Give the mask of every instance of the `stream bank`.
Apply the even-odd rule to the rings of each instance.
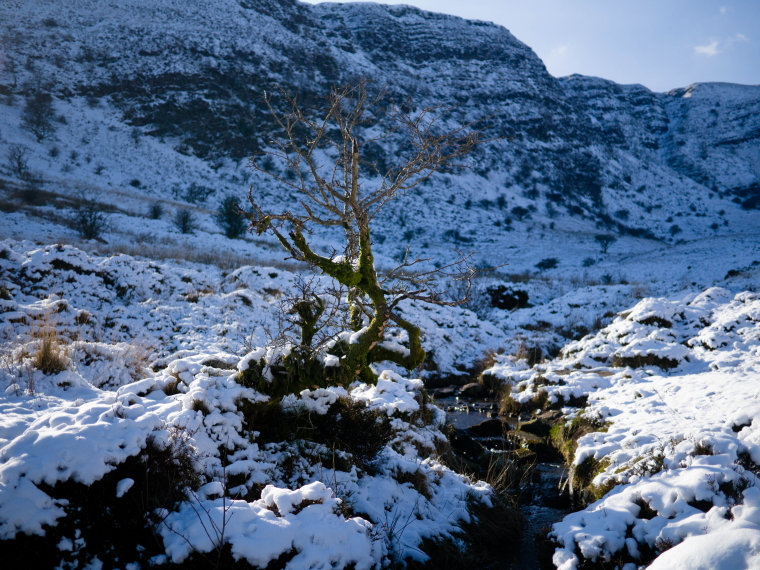
[[[462,391],[453,387],[430,390],[436,398],[435,403],[446,412],[452,448],[471,470],[495,486],[501,485],[516,503],[523,518],[522,534],[519,553],[511,559],[489,565],[486,570],[540,570],[553,568],[551,561],[553,547],[545,537],[553,524],[572,511],[567,487],[568,471],[561,453],[550,444],[549,432],[552,426],[562,422],[562,413],[554,411],[537,414],[522,413],[515,417],[504,417],[499,410],[499,402],[494,398],[483,397],[471,398],[454,395]]]

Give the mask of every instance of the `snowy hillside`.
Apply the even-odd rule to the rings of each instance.
[[[537,55],[504,27],[400,6],[364,3],[306,5],[294,0],[35,0],[0,2],[0,561],[21,567],[35,551],[41,568],[129,570],[152,567],[331,568],[535,568],[542,543],[549,569],[757,568],[760,539],[758,360],[760,356],[760,86],[703,83],[659,93],[594,77],[551,77]],[[391,362],[365,363],[369,380],[347,365],[349,381],[337,387],[327,373],[364,334],[341,314],[325,326],[318,355],[322,384],[298,367],[298,351],[279,334],[304,325],[293,299],[334,300],[326,274],[315,275],[268,233],[226,234],[219,208],[231,199],[246,207],[248,190],[265,209],[299,211],[303,207],[280,158],[258,157],[280,182],[249,167],[250,156],[271,149],[281,134],[263,95],[278,113],[287,105],[276,89],[292,92],[304,108],[320,107],[331,87],[363,80],[410,115],[442,104],[444,131],[472,123],[486,138],[464,161],[395,196],[372,222],[370,264],[381,276],[409,255],[427,259],[413,269],[430,272],[468,251],[478,269],[469,301],[457,308],[404,300],[394,311],[420,328],[426,361],[410,372]],[[360,128],[362,192],[380,180],[367,164],[390,167],[406,156],[411,144],[398,132],[374,142],[387,123]],[[314,251],[339,265],[344,226],[316,227],[308,237]],[[385,322],[372,345],[400,354],[412,352],[411,331]],[[551,468],[564,483],[542,505],[536,494],[537,462],[566,462]],[[276,374],[307,376],[297,393],[268,391]],[[527,521],[526,497],[555,514]],[[472,411],[482,423],[480,435],[455,419]],[[465,291],[462,282],[442,281],[448,300]],[[471,402],[466,391],[491,400]]]
[[[406,246],[445,255],[456,246],[474,250],[490,261],[511,264],[517,272],[532,267],[543,257],[557,257],[561,267],[574,266],[599,252],[592,235],[609,232],[623,238],[613,251],[650,252],[664,243],[754,233],[757,217],[759,87],[718,84],[697,85],[664,94],[587,77],[552,78],[532,51],[499,26],[397,6],[218,0],[201,4],[134,0],[113,5],[100,2],[47,0],[42,2],[8,2],[3,5],[2,135],[4,149],[21,144],[31,177],[45,190],[72,197],[85,192],[132,215],[144,214],[151,200],[164,200],[169,210],[183,203],[199,209],[202,229],[214,229],[203,208],[214,209],[226,193],[242,199],[250,182],[268,203],[279,203],[290,195],[246,170],[246,158],[267,145],[275,128],[261,95],[278,84],[312,105],[334,84],[364,76],[389,87],[393,99],[409,99],[416,108],[439,104],[454,105],[449,124],[487,118],[489,136],[504,137],[486,145],[470,158],[471,171],[455,175],[441,174],[388,208],[375,234],[386,257],[395,257]],[[25,101],[39,93],[53,95],[54,132],[40,142],[20,125]],[[2,165],[11,195],[23,173],[5,160]],[[141,220],[139,234],[146,236],[163,225]],[[538,247],[526,251],[521,245],[526,231]],[[389,148],[377,147],[373,158],[388,161]],[[578,254],[567,252],[568,239]]]

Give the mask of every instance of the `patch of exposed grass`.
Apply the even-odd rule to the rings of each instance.
[[[662,357],[652,353],[642,354],[626,357],[618,355],[614,355],[612,361],[612,366],[621,368],[630,367],[635,369],[647,366],[656,366],[664,370],[669,370],[677,367],[680,363],[676,360]]]
[[[58,335],[54,328],[47,328],[44,333],[44,336],[40,339],[39,346],[33,358],[32,363],[33,367],[47,375],[57,374],[65,370],[70,366],[71,362],[67,349],[61,343]]]

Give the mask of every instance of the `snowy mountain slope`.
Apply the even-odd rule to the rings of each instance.
[[[746,208],[756,208],[760,200],[757,163],[760,152],[760,103],[757,98],[757,88],[750,86],[710,83],[695,85],[669,92],[665,103],[673,122],[665,148],[665,158],[670,165],[711,189],[730,190]]]
[[[168,198],[178,196],[192,182],[215,190],[210,205],[226,192],[242,193],[249,180],[274,203],[289,198],[281,190],[246,173],[244,159],[268,143],[274,127],[260,96],[273,84],[283,85],[310,105],[332,85],[369,75],[400,101],[409,96],[414,105],[455,104],[450,124],[487,117],[492,133],[505,138],[491,143],[472,156],[472,172],[461,176],[440,175],[387,210],[384,223],[403,227],[406,239],[387,231],[388,256],[407,243],[443,251],[466,244],[503,250],[521,241],[509,231],[547,228],[573,233],[612,232],[647,237],[692,239],[742,230],[755,221],[754,212],[744,213],[732,198],[752,209],[759,166],[756,137],[759,87],[707,84],[659,95],[639,86],[619,86],[603,79],[576,77],[553,79],[533,52],[500,26],[421,11],[411,7],[368,4],[322,4],[315,6],[286,2],[216,0],[200,4],[139,0],[118,3],[48,0],[32,4],[18,0],[4,4],[2,93],[16,93],[15,104],[6,106],[0,131],[7,143],[25,143],[35,156],[48,153],[17,128],[22,96],[36,89],[52,92],[57,113],[66,116],[75,131],[83,125],[70,115],[82,109],[91,132],[107,127],[114,137],[97,136],[108,182],[135,194]],[[71,168],[68,178],[90,185],[88,169],[76,173],[67,155],[72,150],[96,162],[100,153],[60,127],[58,136],[68,151],[48,159],[43,171]],[[635,239],[630,248],[652,249],[651,240]],[[432,222],[447,219],[445,231],[431,231]],[[135,178],[142,187],[127,186]]]

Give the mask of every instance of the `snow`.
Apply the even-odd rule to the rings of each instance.
[[[116,489],[116,497],[119,498],[123,497],[134,485],[134,480],[130,478],[126,478],[118,482]]]
[[[434,407],[432,426],[419,426],[410,418],[419,411],[422,382],[386,369],[375,384],[304,390],[281,399],[284,412],[325,414],[341,397],[360,401],[389,418],[395,435],[379,457],[375,474],[345,473],[303,463],[296,474],[286,474],[277,465],[291,451],[286,444],[259,443],[246,437],[238,405],[240,401],[265,402],[268,397],[236,383],[237,375],[255,362],[268,362],[288,353],[289,348],[252,347],[243,331],[270,326],[272,299],[262,288],[290,289],[295,277],[287,271],[250,267],[226,275],[190,264],[93,255],[70,246],[42,246],[7,240],[0,264],[12,278],[7,284],[12,296],[2,317],[5,335],[15,334],[19,348],[37,342],[19,322],[47,317],[67,344],[71,365],[58,374],[34,373],[35,394],[28,394],[24,364],[4,372],[0,460],[0,531],[7,539],[19,532],[39,534],[65,515],[65,507],[36,486],[70,479],[89,484],[144,448],[148,440],[168,445],[181,433],[188,434],[207,484],[167,517],[177,532],[195,535],[201,532],[203,516],[217,524],[234,511],[225,540],[241,558],[279,556],[276,548],[248,550],[271,526],[287,526],[284,548],[302,551],[304,561],[329,558],[337,564],[373,565],[387,557],[424,558],[417,546],[430,536],[456,536],[460,522],[468,520],[466,497],[473,495],[488,503],[488,486],[463,479],[418,450],[436,448],[445,414]],[[499,344],[515,331],[524,330],[523,342],[541,338],[543,332],[522,328],[523,323],[569,319],[580,307],[619,308],[619,315],[599,333],[568,344],[559,359],[531,368],[508,354],[496,356],[497,363],[488,373],[515,385],[514,398],[524,402],[536,395],[535,376],[543,375],[551,402],[589,396],[584,414],[608,421],[607,431],[588,434],[578,441],[576,465],[591,457],[607,463],[594,482],[597,486],[617,486],[604,498],[555,525],[553,533],[562,545],[554,558],[559,567],[576,568],[581,557],[601,557],[674,543],[667,556],[694,550],[677,548],[682,542],[725,532],[740,524],[745,534],[760,530],[749,514],[754,495],[741,487],[752,474],[735,463],[745,456],[760,462],[757,394],[760,306],[758,294],[718,288],[645,299],[623,311],[635,285],[591,286],[558,294],[540,283],[528,286],[536,306],[509,314],[515,318],[501,330],[463,309],[423,309],[409,302],[410,317],[427,324],[423,345],[442,352],[441,362],[457,362],[454,351]],[[229,498],[258,486],[294,493],[318,482],[325,483],[321,502],[275,514],[263,495],[260,503]],[[345,545],[338,554],[329,548],[303,551],[298,538],[318,520]],[[177,561],[190,554],[185,541],[166,528],[164,534],[169,559]],[[430,499],[393,479],[400,473],[421,474],[429,483]],[[185,277],[209,289],[197,302],[187,302]],[[101,337],[92,339],[77,320],[85,310]],[[404,534],[377,539],[377,527],[404,526]],[[356,516],[345,517],[335,510],[342,497],[349,497]],[[136,335],[155,348],[144,358],[130,340]],[[243,477],[224,499],[223,475]],[[642,499],[658,514],[650,519],[639,518]],[[387,337],[387,346],[404,346],[403,331]],[[114,496],[128,497],[130,490],[125,479],[114,490]],[[211,551],[219,545],[206,537],[198,542]],[[40,298],[35,292],[52,289],[58,293]],[[726,497],[727,485],[734,485],[738,493]],[[220,449],[224,449],[229,463],[223,468]],[[569,419],[579,411],[565,407]],[[506,314],[494,308],[492,318]],[[237,301],[244,294],[251,305]]]
[[[372,222],[377,268],[392,268],[404,250],[445,263],[459,247],[479,252],[472,260],[479,266],[510,265],[475,279],[474,299],[465,308],[433,307],[411,301],[398,307],[407,319],[421,326],[429,369],[419,373],[422,380],[467,375],[486,351],[500,351],[487,374],[513,386],[516,401],[526,403],[544,390],[570,420],[583,413],[607,428],[580,438],[573,463],[599,462],[594,484],[608,494],[554,526],[557,567],[572,570],[586,558],[625,555],[627,570],[654,548],[653,568],[758,568],[757,475],[760,459],[760,329],[758,211],[741,209],[742,191],[758,184],[758,86],[701,83],[663,94],[591,77],[552,78],[530,48],[499,26],[397,6],[272,4],[130,0],[111,5],[91,0],[9,1],[5,25],[25,39],[5,45],[7,65],[0,72],[2,150],[24,144],[35,183],[55,197],[33,206],[19,198],[28,182],[2,162],[0,248],[0,319],[0,539],[22,532],[40,534],[65,516],[65,505],[37,487],[68,480],[91,484],[144,448],[148,440],[167,446],[187,435],[205,483],[166,519],[179,534],[163,527],[167,554],[154,557],[156,565],[187,558],[189,535],[207,553],[222,545],[205,530],[226,521],[224,540],[238,557],[261,562],[295,549],[289,568],[320,566],[368,568],[401,558],[425,559],[418,547],[424,538],[455,537],[467,514],[466,496],[489,502],[487,485],[462,478],[433,459],[445,413],[433,406],[431,426],[419,424],[421,382],[380,366],[377,386],[308,389],[281,399],[282,412],[324,415],[340,400],[360,401],[389,420],[394,436],[378,457],[375,473],[331,471],[287,442],[264,442],[248,431],[238,406],[269,398],[236,382],[253,365],[272,365],[292,349],[287,343],[271,347],[278,303],[295,292],[303,267],[282,260],[282,250],[270,236],[226,239],[214,221],[214,209],[227,193],[242,197],[252,183],[265,205],[279,206],[291,196],[244,168],[244,157],[216,156],[225,145],[213,144],[204,158],[185,143],[193,131],[153,137],[153,109],[186,101],[208,101],[216,123],[231,102],[258,117],[260,93],[253,88],[218,97],[203,86],[231,69],[247,85],[275,84],[318,91],[336,82],[333,70],[374,78],[422,106],[458,102],[452,126],[491,115],[504,138],[489,144],[463,173],[437,175],[392,203]],[[54,78],[55,136],[40,143],[21,127],[21,92],[41,77]],[[113,207],[100,240],[81,240],[71,228],[72,200],[91,197]],[[601,189],[598,203],[564,182],[566,157],[584,157]],[[63,347],[63,370],[46,374],[34,368],[32,356],[52,329]],[[487,288],[496,284],[529,294],[529,306],[515,311],[493,309]],[[651,231],[659,240],[621,234],[602,255],[594,236],[621,228]],[[169,219],[179,208],[191,210],[198,220],[193,234],[180,234]],[[407,332],[388,329],[379,345],[408,356]],[[336,260],[334,233],[318,228],[312,236],[316,249]],[[530,368],[520,355],[534,347],[559,356]],[[425,477],[430,497],[395,479],[400,472]],[[190,202],[182,192],[192,184],[217,189],[206,201]],[[144,212],[156,202],[167,210],[162,220],[148,219]],[[121,479],[113,496],[129,501],[130,479]],[[537,261],[557,257],[558,267],[538,274]],[[255,502],[229,498],[255,489],[265,489]],[[76,552],[78,537],[59,542],[61,552]],[[110,94],[94,101],[84,94],[96,87]],[[281,468],[285,457],[298,457],[293,473]],[[324,366],[339,366],[339,357],[323,352]],[[137,95],[128,91],[145,80],[154,86]],[[225,489],[225,474],[241,478],[235,489]],[[354,344],[365,329],[339,337]],[[530,212],[523,220],[510,213],[516,206]],[[160,88],[171,73],[174,93]],[[559,188],[569,203],[554,201]],[[96,557],[82,567],[101,568]],[[342,515],[347,504],[360,516]],[[39,24],[43,13],[56,25]]]
[[[349,472],[333,471],[311,456],[302,456],[294,472],[285,471],[282,463],[296,451],[289,442],[261,442],[245,425],[240,402],[267,402],[269,397],[237,383],[238,375],[254,362],[268,361],[288,353],[289,348],[256,348],[219,333],[219,325],[235,330],[268,321],[272,307],[259,289],[274,282],[285,290],[295,277],[279,269],[277,279],[264,268],[243,268],[227,277],[186,264],[92,255],[70,246],[37,246],[28,242],[7,242],[0,264],[13,279],[7,283],[13,300],[4,302],[12,309],[0,315],[4,333],[20,357],[19,364],[2,371],[0,446],[0,537],[9,540],[20,533],[41,534],[65,515],[66,502],[52,498],[38,486],[70,480],[90,485],[151,445],[184,445],[192,449],[203,484],[173,511],[164,513],[165,523],[161,528],[167,559],[178,563],[195,551],[208,552],[228,543],[234,556],[265,565],[285,553],[298,552],[287,567],[298,568],[328,563],[336,567],[377,568],[392,558],[426,559],[418,547],[424,538],[457,536],[461,522],[469,520],[467,501],[489,502],[490,486],[458,475],[434,459],[435,449],[445,438],[438,430],[446,414],[427,403],[434,420],[427,426],[418,418],[423,381],[406,378],[391,370],[381,371],[377,385],[308,389],[281,399],[283,412],[325,414],[341,399],[358,401],[389,419],[393,438],[379,453],[371,474],[352,467]],[[26,374],[32,353],[22,349],[37,342],[22,323],[34,316],[45,318],[72,358],[67,370],[47,375],[35,370],[32,393]],[[185,277],[205,283],[211,290],[196,303],[185,300]],[[130,364],[131,339],[140,334],[153,349]],[[135,485],[133,478],[118,479],[112,491],[117,501],[127,500]],[[427,494],[395,480],[402,473],[426,479]],[[88,329],[104,322],[102,315],[110,319],[99,340],[87,340]],[[474,315],[458,308],[435,312],[474,320]],[[261,499],[248,502],[235,498],[262,487]],[[252,307],[229,298],[230,288],[249,297]],[[224,523],[224,536],[207,535],[205,530]],[[346,497],[357,516],[345,515],[341,506]],[[35,293],[45,288],[59,291],[40,299]],[[89,324],[76,324],[83,310],[89,315]],[[226,478],[236,476],[236,487],[227,489]]]
[[[300,392],[300,398],[293,394],[286,395],[281,401],[281,407],[285,410],[297,411],[303,409],[322,415],[326,414],[330,406],[336,402],[339,398],[348,396],[348,392],[343,387],[330,387],[328,388],[319,388],[314,391],[307,389]]]
[[[717,532],[704,537],[690,537],[677,546],[661,555],[648,569],[653,570],[710,570],[718,568],[729,568],[739,570],[755,570],[760,567],[760,532],[756,529],[737,528],[729,531]]]
[[[168,558],[179,563],[193,551],[208,552],[229,542],[234,556],[262,566],[294,549],[298,552],[288,567],[307,568],[328,562],[336,567],[376,568],[388,553],[384,536],[367,518],[342,516],[334,490],[317,480],[290,488],[269,484],[262,490],[261,499],[251,502],[218,497],[226,493],[221,480],[212,477],[220,472],[219,447],[234,449],[225,473],[247,475],[246,486],[271,481],[279,453],[276,446],[265,450],[241,437],[242,426],[236,404],[241,398],[263,402],[267,398],[234,383],[234,375],[209,376],[210,369],[197,363],[202,357],[180,360],[154,378],[126,385],[118,393],[102,392],[91,402],[44,415],[2,449],[0,463],[0,518],[3,538],[12,538],[17,532],[40,533],[65,513],[35,485],[71,479],[89,484],[145,446],[146,439],[168,443],[177,429],[182,429],[197,452],[204,472],[213,479],[189,496],[176,512],[167,513],[161,531]],[[440,434],[408,422],[409,414],[419,408],[414,394],[423,384],[388,371],[382,373],[378,388],[359,385],[349,393],[341,388],[302,391],[299,398],[283,399],[283,408],[290,402],[322,414],[340,397],[353,397],[396,418],[396,441],[404,456],[387,447],[376,475],[319,471],[338,480],[340,491],[350,496],[358,511],[382,523],[389,512],[407,519],[423,501],[428,505],[416,518],[402,542],[392,546],[411,556],[422,537],[456,532],[456,522],[467,518],[466,499],[473,491],[487,497],[489,487],[470,483],[430,458],[422,461],[415,448],[403,444],[411,439],[431,447]],[[429,472],[431,488],[436,489],[430,500],[392,480],[393,472]],[[156,387],[166,385],[165,377],[174,374],[180,377],[179,393],[169,397]],[[135,481],[123,478],[115,488],[117,498],[127,494]],[[192,410],[195,401],[203,401],[209,412],[204,415]],[[225,529],[215,539],[209,528]]]
[[[288,568],[302,570],[329,565],[334,568],[354,567],[358,569],[369,570],[378,566],[386,552],[382,539],[372,535],[370,523],[358,517],[345,519],[339,513],[339,499],[335,498],[332,491],[318,480],[297,490],[278,489],[270,485],[264,488],[261,499],[253,502],[220,499],[183,504],[179,512],[172,513],[166,518],[161,533],[171,562],[180,563],[193,551],[208,553],[220,547],[222,543],[229,543],[235,560],[244,559],[256,567],[264,567],[284,554],[295,550],[298,554],[288,562]]]
[[[88,485],[101,478],[117,464],[145,448],[147,435],[161,430],[163,423],[157,415],[145,412],[145,408],[139,404],[124,406],[111,394],[103,398],[77,407],[72,406],[44,415],[29,425],[22,434],[0,450],[0,536],[4,539],[12,538],[17,532],[41,533],[42,524],[49,524],[63,513],[53,501],[33,485],[41,483],[53,484],[70,479]]]
[[[512,397],[525,402],[541,390],[548,392],[550,399],[587,396],[589,401],[582,414],[606,423],[606,431],[587,434],[579,438],[573,464],[579,465],[592,458],[601,466],[592,484],[610,491],[602,498],[553,526],[552,536],[561,544],[553,559],[558,568],[569,570],[579,567],[581,559],[609,559],[625,551],[635,562],[643,550],[665,551],[651,568],[731,567],[756,569],[760,564],[757,554],[758,511],[760,491],[755,487],[760,453],[756,419],[759,413],[757,382],[760,378],[760,296],[750,292],[734,294],[718,287],[672,298],[647,298],[623,313],[599,333],[566,346],[562,357],[535,370],[515,370],[506,362],[497,365],[491,373],[517,383]],[[643,356],[642,362],[620,366],[619,361],[633,355]],[[550,381],[538,387],[533,381],[539,375]]]
[[[352,392],[353,397],[359,400],[366,401],[370,409],[379,410],[390,416],[397,411],[402,415],[419,410],[419,404],[415,398],[415,391],[423,387],[422,380],[409,380],[391,371],[386,370],[380,374],[375,385],[369,385],[363,384],[356,387]]]

